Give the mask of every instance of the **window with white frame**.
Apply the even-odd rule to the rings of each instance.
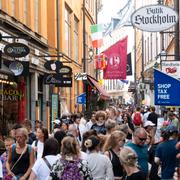
[[[79,23],[77,18],[75,16],[74,19],[74,59],[77,63],[78,62],[79,56],[79,46],[78,39],[79,39],[78,36],[79,38],[78,33],[78,25]]]
[[[39,22],[38,23],[39,19],[39,0],[34,0],[34,26],[35,32],[38,32],[39,28],[39,26],[38,28]]]
[[[71,26],[70,15],[70,11],[66,6],[65,11],[65,53],[69,56],[71,56]]]

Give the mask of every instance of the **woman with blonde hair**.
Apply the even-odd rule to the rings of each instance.
[[[52,170],[50,173],[49,179],[56,180],[54,179],[69,180],[81,180],[83,179],[90,180],[92,179],[91,174],[86,162],[80,159],[80,151],[77,140],[73,137],[71,136],[67,136],[62,140],[61,151],[61,158],[57,160],[55,164],[53,165]]]
[[[124,179],[127,180],[146,180],[146,178],[143,172],[138,168],[137,163],[137,156],[135,152],[130,148],[128,147],[123,148],[120,152],[120,159],[123,166],[127,174],[126,178]]]
[[[16,139],[16,144],[13,144],[11,148],[9,149],[8,154],[8,159],[6,162],[6,166],[9,178],[10,176],[15,178],[18,180],[23,180],[28,179],[29,175],[30,175],[31,169],[34,163],[34,152],[30,145],[27,144],[28,138],[28,133],[27,129],[23,128],[18,128],[20,129],[16,129],[15,137]]]
[[[114,178],[115,180],[119,180],[122,179],[123,175],[123,168],[120,162],[119,157],[119,153],[122,147],[124,146],[125,140],[126,135],[121,131],[117,131],[117,130],[113,132],[112,133],[112,134],[108,136],[107,140],[106,141],[103,150],[104,148],[104,154],[108,156],[112,164],[113,168]]]

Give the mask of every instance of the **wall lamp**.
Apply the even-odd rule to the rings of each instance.
[[[180,56],[175,54],[166,54],[168,53],[164,50],[163,49],[159,55],[161,61],[163,61],[167,60],[167,57],[173,57],[173,59],[168,59],[171,60],[176,60],[178,58],[179,61],[180,57]]]
[[[92,62],[94,58],[94,50],[91,46],[88,50],[88,53],[89,59],[86,59],[90,61],[88,62]]]

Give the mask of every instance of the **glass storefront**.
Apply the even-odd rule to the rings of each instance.
[[[23,122],[26,117],[26,87],[23,76],[22,78],[18,78],[17,80],[11,81],[7,79],[5,81],[4,79],[0,79],[0,125],[1,129],[0,130],[5,131],[5,129],[7,129],[11,128],[14,123],[19,123]],[[8,132],[3,132],[3,134],[6,134]]]

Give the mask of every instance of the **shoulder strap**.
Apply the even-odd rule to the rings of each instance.
[[[28,144],[28,149],[29,155],[31,153],[32,147],[32,146]]]
[[[35,147],[37,147],[38,141],[39,140],[35,140]]]
[[[52,167],[46,158],[47,157],[43,157],[44,162],[45,162],[49,169],[50,171]]]
[[[20,160],[23,155],[25,152],[27,148],[27,147],[26,145],[18,159],[17,160],[11,168],[10,170],[12,171],[13,169]],[[15,147],[16,147],[16,146],[15,145]]]
[[[109,154],[109,158],[111,162],[112,160],[112,153],[110,149],[108,152]]]

